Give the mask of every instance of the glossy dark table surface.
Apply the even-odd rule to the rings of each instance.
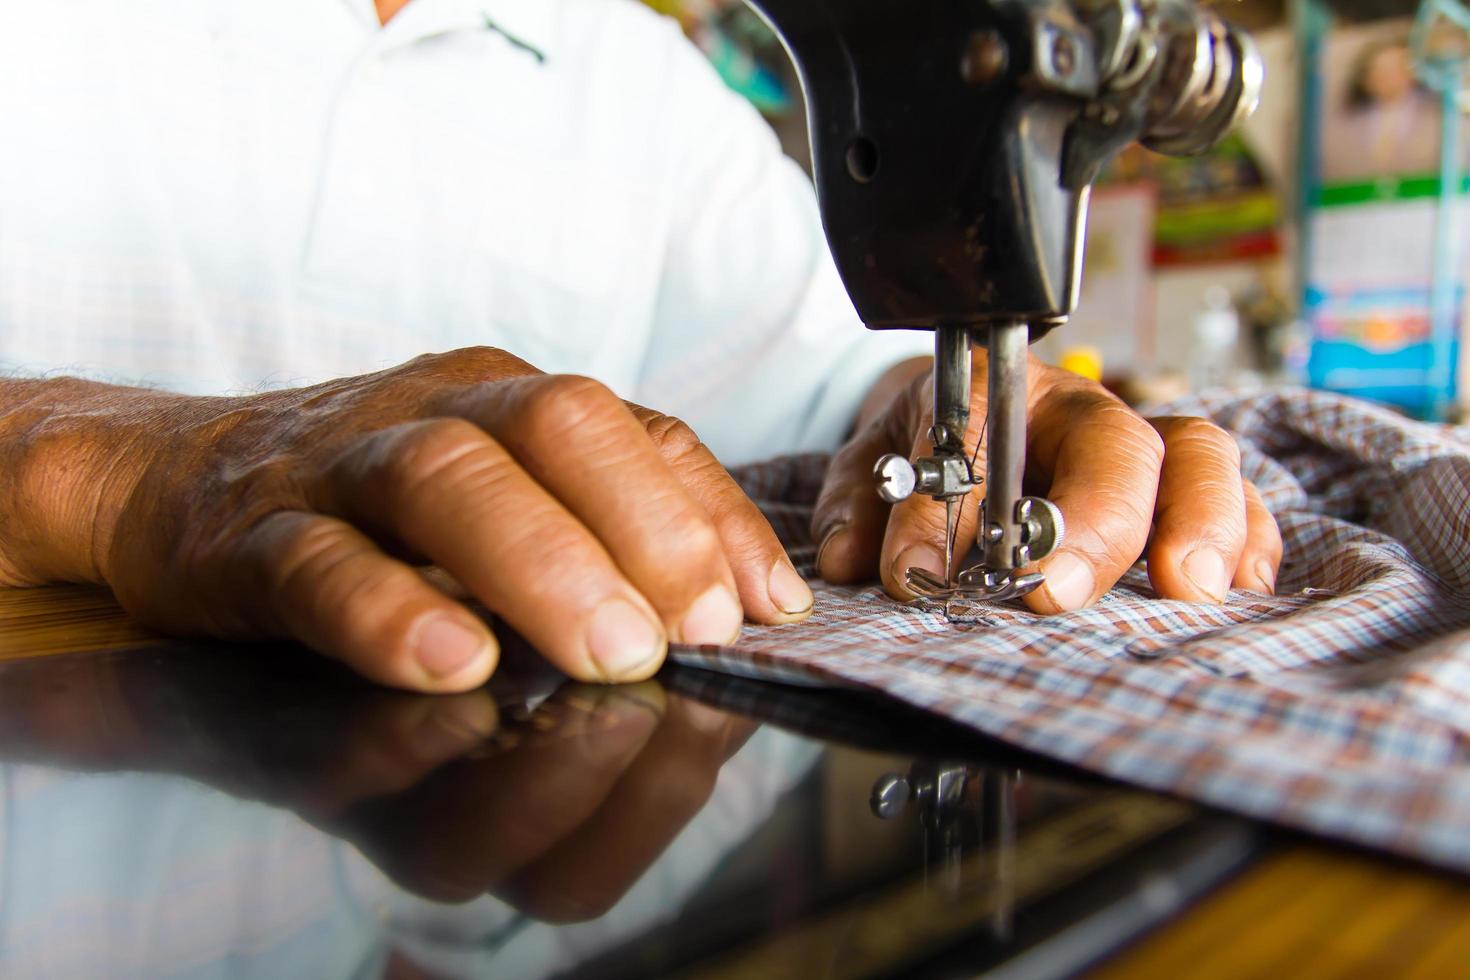
[[[951,976],[1134,978],[1439,978],[1465,975],[1470,958],[1470,884],[1461,876],[1242,824],[1170,800],[1120,789],[872,703],[671,671],[654,684],[616,690],[565,688],[523,657],[485,693],[443,700],[376,690],[298,650],[164,647],[96,588],[0,591],[0,977]]]
[[[566,685],[528,658],[511,659],[489,690],[445,699],[382,691],[292,650],[154,647],[0,663],[0,848],[0,976],[470,977],[796,976],[1064,976],[1096,960],[1246,865],[1261,848],[1262,833],[1241,822],[1048,767],[924,718],[846,696],[783,689],[676,668],[633,688]]]

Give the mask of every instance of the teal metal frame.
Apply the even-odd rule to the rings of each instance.
[[[1461,232],[1457,223],[1463,191],[1462,101],[1469,61],[1463,49],[1450,53],[1434,50],[1432,36],[1436,29],[1448,26],[1470,36],[1470,10],[1459,0],[1422,0],[1410,36],[1416,71],[1422,82],[1440,95],[1442,107],[1438,205],[1435,226],[1434,265],[1431,282],[1431,352],[1430,379],[1437,396],[1431,417],[1443,421],[1450,412],[1446,397],[1452,382],[1452,357],[1460,281],[1463,271],[1461,256]]]

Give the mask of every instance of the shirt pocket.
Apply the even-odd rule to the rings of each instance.
[[[324,176],[306,258],[306,276],[315,289],[328,289],[350,302],[419,326],[427,343],[437,348],[484,344],[503,347],[544,369],[623,377],[641,361],[664,262],[667,205],[651,182],[600,172],[593,147],[544,144],[522,129],[498,139],[489,121],[465,130],[432,118],[403,121],[403,127],[380,126],[365,136],[345,111]]]
[[[587,173],[587,168],[545,168],[536,174],[523,167],[510,166],[501,182],[481,197],[482,211],[468,271],[478,290],[473,300],[484,304],[483,318],[523,336],[522,344],[545,370],[594,374],[607,380],[634,376],[643,359],[664,264],[665,232],[659,215],[663,202],[643,188]]]

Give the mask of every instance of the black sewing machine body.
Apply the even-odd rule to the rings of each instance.
[[[815,176],[829,244],[859,315],[870,328],[967,326],[1020,319],[1030,325],[1033,340],[1071,314],[1079,294],[1088,187],[1106,161],[1135,138],[1166,152],[1198,152],[1211,145],[1255,105],[1261,69],[1247,38],[1181,0],[1071,3],[1064,0],[749,0],[783,38],[797,68],[807,100]]]

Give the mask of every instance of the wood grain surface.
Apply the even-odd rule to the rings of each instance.
[[[76,586],[31,589],[0,589],[0,661],[48,655],[133,647],[159,638],[129,619],[106,589]]]
[[[1088,974],[1091,980],[1134,978],[1190,978],[1194,980],[1327,980],[1435,980],[1470,976],[1470,885],[1463,879],[1323,845],[1301,844],[1276,852],[1169,924]]]

